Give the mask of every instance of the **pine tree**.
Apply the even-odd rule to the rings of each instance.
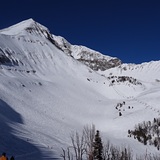
[[[102,160],[103,159],[102,156],[103,150],[103,146],[101,140],[100,134],[98,130],[96,132],[94,143],[94,151],[93,152],[94,156],[94,160]]]

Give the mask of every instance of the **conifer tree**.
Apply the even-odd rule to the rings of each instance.
[[[94,151],[93,152],[94,156],[94,160],[102,160],[103,159],[102,156],[103,151],[103,147],[100,135],[99,131],[97,129],[94,142]]]

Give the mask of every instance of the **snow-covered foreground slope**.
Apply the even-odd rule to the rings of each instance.
[[[0,31],[0,114],[1,137],[0,150],[1,152],[5,151],[10,156],[15,154],[16,160],[55,159],[60,158],[61,148],[66,148],[70,143],[70,134],[74,131],[81,131],[85,125],[95,124],[96,128],[100,130],[104,141],[110,140],[113,144],[121,146],[129,146],[135,154],[142,154],[148,151],[152,153],[157,153],[156,148],[148,145],[145,146],[132,138],[128,138],[128,129],[133,129],[135,125],[141,122],[151,120],[155,117],[159,117],[160,112],[159,108],[160,80],[160,61],[146,63],[138,65],[132,65],[126,64],[104,71],[100,71],[96,72],[89,68],[72,57],[64,53],[64,51],[57,47],[52,40],[47,29],[43,26],[30,19],[7,29]],[[116,109],[116,104],[126,102],[121,108]],[[118,116],[120,111],[123,116]]]

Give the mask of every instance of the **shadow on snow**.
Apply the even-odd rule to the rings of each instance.
[[[41,147],[41,149],[33,144],[32,144],[26,140],[26,141],[14,135],[14,128],[11,127],[10,124],[15,124],[20,123],[18,124],[23,124],[23,120],[20,114],[18,113],[10,107],[7,103],[0,99],[0,141],[0,152],[6,152],[9,157],[12,155],[16,157],[14,158],[17,160],[21,160],[23,159],[28,160],[32,160],[39,159],[37,160],[52,159],[59,159],[57,158],[51,158],[51,152],[47,151],[47,149],[44,149],[43,152]],[[52,157],[54,157],[53,154],[52,152]],[[23,131],[22,132],[23,134]]]

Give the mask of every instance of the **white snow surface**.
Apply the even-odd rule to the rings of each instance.
[[[139,64],[126,64],[104,71],[96,72],[67,55],[56,47],[47,39],[43,36],[39,36],[36,34],[27,32],[24,28],[33,27],[34,21],[30,19],[0,31],[0,55],[3,54],[16,63],[0,64],[0,122],[1,130],[0,135],[1,139],[0,148],[0,152],[6,152],[8,156],[14,155],[16,160],[34,160],[59,159],[62,152],[61,148],[65,148],[71,144],[70,139],[70,133],[77,131],[81,131],[85,125],[95,124],[96,129],[100,130],[103,140],[109,140],[114,144],[120,146],[130,146],[131,150],[136,154],[142,154],[146,152],[157,153],[157,149],[152,146],[147,145],[145,146],[132,138],[128,138],[128,129],[133,129],[136,124],[159,117],[160,111],[159,103],[160,101],[160,61],[155,61]],[[128,76],[137,79],[143,85],[134,85],[127,82],[118,82],[113,85],[108,77],[113,76]],[[122,116],[119,116],[119,112],[115,109],[115,105],[124,101],[126,101],[122,111]],[[133,109],[128,109],[128,106],[133,106]]]
[[[37,25],[42,28],[46,30],[49,30],[47,28],[40,24],[36,22],[31,18],[27,20],[25,20],[19,23],[5,29],[1,30],[0,31],[1,34],[11,35],[15,35],[22,34],[26,28],[33,27],[36,25]]]

